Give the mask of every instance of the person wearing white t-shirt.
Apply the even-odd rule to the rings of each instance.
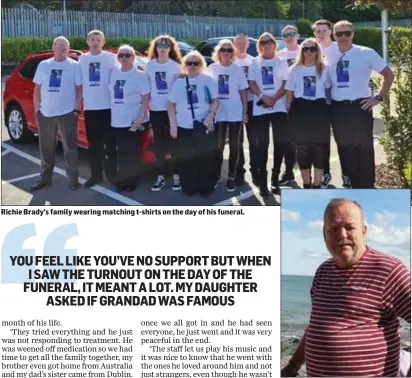
[[[299,35],[298,29],[292,25],[286,25],[282,30],[282,38],[286,45],[286,47],[278,52],[277,55],[282,58],[286,59],[288,64],[289,68],[295,63],[297,56],[299,52],[299,47],[298,43]],[[293,171],[296,159],[296,150],[295,145],[291,143],[285,146],[285,166],[286,170],[281,176],[279,181],[279,185],[282,186],[287,185],[295,180],[295,177]]]
[[[289,126],[292,130],[293,140],[296,144],[298,165],[300,169],[304,188],[320,189],[323,172],[323,165],[328,144],[330,143],[330,128],[329,107],[326,101],[326,94],[331,85],[323,59],[319,43],[313,38],[309,38],[302,43],[298,57],[289,74],[286,85],[289,114]],[[312,184],[312,166],[314,170],[314,179]]]
[[[174,83],[169,98],[168,109],[171,137],[178,140],[178,149],[180,180],[183,193],[188,196],[198,194],[202,197],[207,197],[213,192],[216,181],[215,166],[216,145],[214,133],[214,118],[218,112],[219,102],[217,84],[210,76],[205,73],[206,65],[204,57],[197,51],[190,51],[183,59],[186,77],[179,77]]]
[[[373,49],[363,46],[353,45],[354,25],[348,21],[340,21],[334,25],[334,37],[338,44],[340,55],[328,64],[328,70],[332,85],[331,98],[332,96],[331,112],[333,133],[338,147],[341,151],[342,164],[346,167],[351,184],[353,188],[374,188],[375,176],[375,168],[373,130],[374,122],[372,108],[381,103],[389,91],[394,79],[393,73],[383,58]],[[369,83],[372,70],[378,72],[383,78],[379,94],[373,97]]]
[[[323,58],[326,65],[330,61],[336,60],[334,59],[340,55],[337,43],[331,40],[333,29],[333,24],[327,20],[322,19],[315,22],[312,26],[313,33],[318,42],[321,46]],[[324,168],[324,173],[322,179],[322,187],[327,188],[332,179],[330,168],[330,145],[329,143],[325,157]],[[344,188],[350,188],[351,184],[345,167],[342,163],[342,159],[340,158],[341,171],[342,175],[342,184]],[[340,150],[338,149],[339,158],[340,156]]]
[[[148,51],[147,57],[149,61],[145,67],[145,71],[148,75],[151,86],[150,117],[154,136],[154,146],[156,154],[156,173],[157,177],[151,188],[152,191],[161,191],[166,184],[165,176],[166,166],[166,154],[170,154],[170,158],[168,162],[172,164],[173,176],[172,190],[177,191],[181,190],[181,186],[178,171],[178,165],[175,156],[177,154],[176,147],[176,143],[170,136],[170,125],[167,111],[168,97],[172,84],[181,73],[182,69],[182,59],[179,47],[175,39],[168,35],[160,35],[151,41]]]
[[[253,59],[252,65],[249,74],[249,86],[255,97],[253,111],[253,127],[257,153],[258,182],[261,196],[269,196],[267,184],[267,165],[269,141],[269,133],[270,125],[272,125],[274,152],[272,175],[272,193],[280,195],[279,180],[280,169],[287,145],[291,140],[288,132],[286,102],[285,95],[286,91],[284,88],[287,78],[289,70],[286,60],[279,58],[276,54],[277,43],[272,34],[265,32],[259,38],[257,44],[259,56]]]
[[[38,65],[33,81],[34,86],[33,100],[38,128],[41,165],[41,179],[29,189],[33,191],[39,190],[52,184],[52,177],[55,164],[55,157],[57,132],[59,132],[63,145],[66,170],[69,181],[69,190],[75,190],[79,187],[78,174],[78,152],[77,148],[78,128],[78,119],[81,109],[81,77],[78,62],[68,57],[70,45],[66,37],[60,36],[55,39],[52,46],[53,57],[43,61]]]
[[[247,34],[241,33],[235,36],[233,44],[234,44],[236,57],[235,63],[243,69],[246,79],[248,79],[250,67],[251,67],[253,57],[247,53],[249,45],[249,40]],[[255,167],[255,148],[252,137],[252,132],[253,128],[252,124],[253,116],[253,101],[254,95],[248,88],[247,93],[248,105],[247,109],[248,121],[245,125],[249,148],[249,165],[253,183],[257,184],[257,171]],[[235,182],[237,186],[242,186],[244,183],[245,167],[244,169],[245,159],[243,147],[244,139],[243,129],[240,134],[239,157]]]
[[[111,105],[111,125],[115,136],[117,148],[117,159],[118,165],[116,186],[118,191],[134,191],[138,184],[142,162],[142,138],[145,129],[149,127],[149,115],[148,111],[150,98],[150,84],[147,75],[143,72],[137,70],[134,64],[135,58],[135,52],[134,48],[128,45],[121,45],[118,50],[117,56],[120,66],[115,66],[110,73],[109,86]]]
[[[234,191],[236,186],[235,181],[239,156],[240,135],[243,130],[243,124],[247,124],[247,93],[248,83],[241,67],[234,63],[235,55],[235,51],[233,43],[230,40],[222,39],[215,48],[213,54],[213,59],[215,62],[208,67],[207,72],[218,84],[219,104],[219,109],[216,115],[215,122],[217,141],[216,171],[217,183],[220,181],[227,129],[229,133],[229,159],[228,176],[226,186],[226,190],[230,192]]]
[[[108,180],[113,183],[115,179],[114,175],[117,168],[116,156],[117,156],[115,139],[111,129],[110,93],[109,94],[108,83],[111,70],[118,64],[116,55],[110,52],[102,50],[105,42],[104,35],[100,30],[91,30],[87,36],[87,43],[89,47],[89,52],[80,56],[79,60],[79,64],[82,76],[82,90],[83,98],[84,116],[88,146],[89,161],[91,172],[91,177],[84,183],[85,187],[91,187],[103,181],[103,171],[105,171]]]

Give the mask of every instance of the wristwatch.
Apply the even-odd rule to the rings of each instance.
[[[247,111],[243,111],[243,115],[247,115],[249,113]]]
[[[381,95],[377,95],[373,98],[380,102],[382,102],[384,99]]]

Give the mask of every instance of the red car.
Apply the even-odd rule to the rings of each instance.
[[[5,90],[3,96],[3,105],[5,118],[5,122],[10,138],[13,142],[18,144],[27,142],[33,139],[34,134],[37,133],[37,128],[33,103],[33,99],[34,83],[32,82],[38,65],[41,61],[51,58],[53,55],[52,51],[47,51],[29,55],[20,63],[7,80],[5,84]],[[148,131],[145,131],[142,148],[143,152],[143,161],[151,164],[154,160],[154,153],[148,149],[152,141]],[[79,116],[78,133],[78,145],[83,148],[88,148],[83,111]],[[136,53],[136,68],[142,70],[147,60],[142,54]],[[70,50],[69,57],[78,60],[80,55],[87,51]],[[118,50],[108,50],[116,53]]]

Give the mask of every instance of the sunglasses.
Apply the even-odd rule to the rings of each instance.
[[[274,41],[271,39],[267,39],[269,40],[263,40],[259,43],[261,43],[261,45],[265,45],[274,44]]]
[[[159,48],[170,48],[170,44],[166,42],[162,43],[164,42],[160,42],[156,44],[156,47]]]
[[[352,31],[339,31],[341,32],[337,32],[335,33],[337,37],[343,37],[341,36],[350,37],[352,35]]]
[[[196,67],[200,65],[200,62],[198,61],[188,61],[184,64],[186,64],[186,66],[194,66]]]
[[[220,52],[225,53],[225,52],[232,53],[233,53],[233,49],[231,48],[222,48],[221,47]]]
[[[118,56],[120,58],[129,58],[133,56],[132,54],[128,53],[119,53]]]
[[[318,51],[318,48],[315,46],[312,46],[308,47],[302,47],[302,51],[305,53],[306,52],[311,52],[313,53]]]
[[[292,32],[285,33],[283,34],[283,38],[287,39],[287,38],[291,37],[295,37],[298,33],[295,31],[290,31]]]

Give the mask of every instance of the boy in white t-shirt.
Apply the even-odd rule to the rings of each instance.
[[[63,145],[67,176],[69,180],[69,190],[75,190],[79,187],[78,174],[77,127],[79,114],[81,110],[81,77],[78,62],[68,57],[70,46],[68,39],[61,36],[54,40],[52,48],[54,57],[43,61],[38,66],[33,81],[35,85],[33,97],[34,108],[38,126],[41,163],[41,179],[29,189],[35,191],[51,185],[55,161],[56,142],[57,132],[59,132]]]
[[[91,30],[87,36],[87,43],[90,49],[88,53],[80,56],[79,60],[79,64],[82,76],[82,86],[84,113],[85,124],[88,143],[88,150],[91,173],[91,177],[85,182],[85,187],[91,187],[103,181],[103,169],[108,179],[113,183],[115,180],[115,174],[117,167],[117,156],[115,139],[111,127],[110,94],[108,88],[108,83],[111,71],[118,64],[116,55],[110,52],[102,51],[105,41],[103,32],[99,30]]]

